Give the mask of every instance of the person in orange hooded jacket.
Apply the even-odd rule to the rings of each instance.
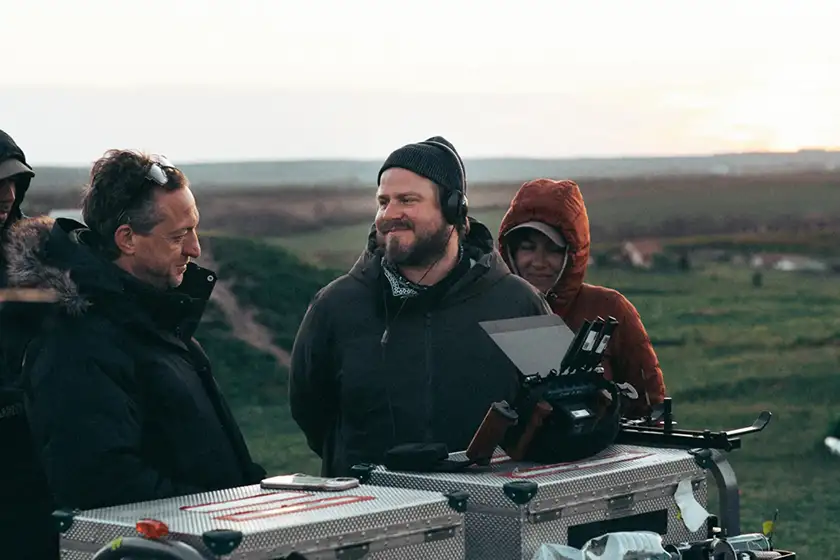
[[[514,197],[501,223],[498,241],[500,252],[511,271],[527,280],[545,295],[554,312],[576,333],[584,321],[613,316],[620,322],[606,350],[603,364],[605,375],[623,389],[622,414],[628,418],[638,418],[650,414],[652,406],[663,402],[666,393],[665,384],[657,356],[637,310],[629,300],[616,290],[583,283],[590,252],[590,236],[588,216],[579,186],[572,180],[537,179],[523,184]]]

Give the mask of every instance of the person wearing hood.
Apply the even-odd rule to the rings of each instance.
[[[664,401],[666,389],[659,361],[637,310],[629,300],[616,290],[584,283],[584,278],[590,254],[590,233],[587,213],[580,187],[572,180],[537,179],[523,184],[515,195],[501,223],[498,238],[499,250],[511,270],[528,281],[545,295],[554,312],[574,331],[579,330],[585,320],[614,316],[619,322],[606,350],[604,362],[605,376],[615,382],[622,391],[622,412],[625,417],[636,418],[649,414],[654,406]]]
[[[322,476],[347,476],[355,463],[380,463],[388,450],[405,443],[444,443],[450,452],[466,449],[492,403],[505,399],[512,403],[519,389],[520,372],[482,329],[478,322],[552,313],[543,296],[523,279],[511,274],[494,246],[491,231],[468,214],[466,179],[462,160],[452,145],[440,136],[399,148],[390,154],[380,169],[376,197],[378,209],[365,249],[351,270],[321,289],[314,297],[299,328],[292,352],[289,395],[291,414],[303,432],[311,449],[322,459]]]
[[[10,228],[20,220],[26,218],[21,209],[23,203],[31,182],[35,175],[34,171],[28,163],[24,153],[10,135],[0,129],[0,246],[5,246]],[[13,329],[6,329],[0,341],[3,362],[0,368],[0,387],[9,388],[18,382],[19,369],[16,365],[15,357],[6,355],[6,349],[17,345],[22,325],[17,323]],[[8,283],[5,251],[0,251],[0,290],[9,287]],[[6,307],[13,304],[6,303]],[[26,318],[21,316],[21,321]]]
[[[32,167],[28,164],[24,153],[11,136],[0,129],[0,227],[3,237],[13,223],[24,217],[21,207],[31,182],[35,175]],[[5,271],[0,267],[0,286],[6,287]]]
[[[215,284],[216,274],[191,262],[201,254],[197,233],[198,211],[187,177],[164,158],[123,150],[110,150],[92,166],[90,182],[82,201],[84,225],[71,219],[42,217],[20,220],[10,230],[5,249],[10,287],[52,289],[58,301],[41,310],[39,325],[23,351],[22,372],[29,425],[57,508],[86,509],[157,499],[258,483],[266,472],[252,461],[243,436],[211,372],[211,362],[193,336]],[[0,326],[11,320],[0,311]]]
[[[2,552],[10,558],[41,560],[59,559],[58,537],[50,517],[53,507],[45,476],[32,445],[30,429],[25,413],[23,394],[18,377],[18,370],[13,361],[8,362],[3,349],[3,362],[0,366],[0,449],[4,450],[0,465],[0,542],[4,543]],[[5,244],[9,228],[26,217],[20,209],[35,173],[28,163],[24,152],[9,134],[0,129],[0,243]],[[20,331],[25,329],[26,317],[22,315],[0,333],[0,348],[17,340]],[[0,288],[8,288],[4,255],[0,250]]]
[[[8,238],[8,232],[11,227],[20,220],[26,218],[21,209],[23,203],[31,182],[35,175],[34,171],[27,161],[24,153],[9,134],[0,129],[0,246],[4,246]],[[16,383],[19,371],[15,367],[14,358],[8,361],[5,352],[5,347],[12,347],[15,343],[9,343],[10,338],[17,338],[17,329],[11,330],[7,329],[0,341],[0,348],[4,350],[2,367],[0,367],[0,387],[8,388]],[[0,290],[8,287],[6,260],[4,251],[0,251]]]

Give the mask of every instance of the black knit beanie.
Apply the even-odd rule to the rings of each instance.
[[[397,149],[390,154],[380,169],[377,179],[377,185],[381,179],[381,175],[388,169],[396,167],[411,171],[432,181],[442,188],[445,194],[460,190],[466,194],[466,180],[462,186],[461,170],[463,162],[452,144],[440,135],[429,138],[426,142],[437,142],[448,146],[456,156],[457,160],[445,149],[435,145],[423,142],[409,144]]]

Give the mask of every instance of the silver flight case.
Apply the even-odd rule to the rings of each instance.
[[[104,547],[125,551],[123,556],[111,555],[107,558],[131,558],[128,546],[173,547],[172,555],[160,558],[253,559],[361,559],[392,560],[463,559],[465,554],[464,527],[464,497],[456,492],[447,494],[406,489],[366,486],[335,492],[268,490],[253,485],[231,489],[56,515],[62,526],[62,560],[87,560]],[[141,537],[138,522],[144,527],[165,527],[166,535],[155,540]]]
[[[431,473],[390,471],[383,466],[359,465],[353,468],[365,488],[376,486],[418,489],[441,492],[456,488],[468,494],[466,517],[466,558],[471,559],[530,559],[542,543],[563,544],[579,548],[588,540],[610,532],[644,530],[662,534],[664,544],[701,540],[707,537],[707,484],[706,471],[689,451],[624,445],[613,445],[592,458],[564,464],[542,465],[512,461],[498,448],[488,467],[473,467],[461,472]],[[450,459],[465,460],[464,453],[452,453]]]

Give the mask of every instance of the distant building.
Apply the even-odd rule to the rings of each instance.
[[[52,218],[69,218],[77,221],[81,223],[85,223],[82,216],[82,211],[79,209],[74,209],[54,209],[49,212],[48,216]]]
[[[638,268],[650,269],[653,265],[653,260],[655,256],[662,253],[663,249],[661,243],[655,240],[637,240],[633,241],[628,241],[623,244],[621,248],[621,257],[625,260],[633,267]]]
[[[750,265],[754,268],[762,268],[783,271],[796,271],[823,272],[829,270],[828,264],[818,259],[804,255],[786,254],[757,254],[752,257]]]

